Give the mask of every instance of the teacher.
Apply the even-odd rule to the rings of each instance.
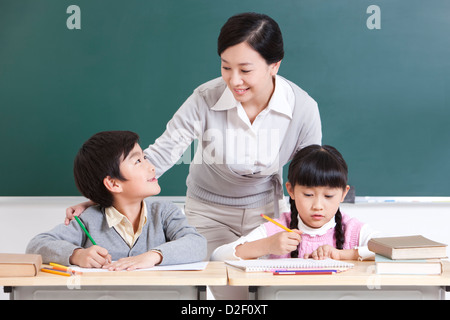
[[[277,23],[267,15],[254,13],[242,13],[229,18],[221,30],[218,40],[218,52],[221,62],[221,76],[199,86],[168,122],[166,130],[157,140],[144,151],[150,162],[155,166],[158,177],[174,165],[194,140],[198,139],[198,147],[189,169],[185,210],[188,220],[208,241],[208,256],[220,245],[231,242],[246,234],[264,222],[260,215],[276,216],[279,211],[290,211],[283,199],[282,168],[292,157],[297,150],[312,144],[321,144],[321,124],[317,103],[304,91],[293,83],[277,74],[284,55],[282,34]],[[67,209],[67,217],[72,215],[75,207]]]

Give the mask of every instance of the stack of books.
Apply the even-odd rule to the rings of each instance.
[[[412,236],[373,238],[368,243],[368,249],[376,254],[376,270],[377,274],[401,274],[434,275],[438,275],[442,273],[442,259],[447,257],[446,251],[447,245],[442,243],[436,242],[420,235]]]

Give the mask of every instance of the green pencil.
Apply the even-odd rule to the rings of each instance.
[[[95,246],[96,244],[96,243],[87,230],[84,225],[78,217],[79,216],[75,216],[75,218],[78,223],[88,237]]]

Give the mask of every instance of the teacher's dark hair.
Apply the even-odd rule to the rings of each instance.
[[[320,187],[324,186],[334,188],[340,188],[345,189],[347,185],[348,175],[348,167],[343,157],[339,151],[332,146],[324,145],[311,145],[302,149],[295,154],[289,166],[288,179],[292,186],[299,185],[310,187]],[[335,217],[336,226],[334,235],[337,249],[342,249],[345,241],[345,231],[342,222],[342,215],[338,207]],[[290,197],[291,215],[291,222],[289,227],[292,229],[298,228],[298,212],[294,200]],[[291,257],[298,258],[298,250],[291,251]]]
[[[74,172],[75,184],[82,195],[103,207],[109,207],[113,205],[113,196],[103,183],[104,178],[108,176],[123,181],[127,180],[122,175],[120,171],[120,164],[128,155],[140,138],[136,133],[128,131],[107,131],[101,132],[94,135],[83,144],[76,156],[74,162]]]
[[[255,13],[243,13],[230,17],[222,28],[218,40],[218,52],[219,56],[228,48],[241,43],[246,42],[266,60],[267,64],[275,63],[283,59],[284,55],[283,42],[282,34],[278,25],[273,19],[266,15]]]

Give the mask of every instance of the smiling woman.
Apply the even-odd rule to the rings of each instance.
[[[239,15],[230,18],[221,30],[218,41],[218,52],[222,62],[222,77],[233,94],[236,100],[241,103],[249,118],[252,123],[260,112],[267,107],[275,87],[274,78],[278,71],[284,55],[283,40],[278,24],[270,17],[254,14],[253,19],[249,16]]]
[[[267,106],[274,91],[275,86],[275,82],[274,78],[278,72],[282,60],[268,65],[259,53],[252,49],[250,45],[245,42],[243,42],[225,50],[221,55],[222,67],[222,79],[226,82],[236,101],[240,102],[246,113],[252,125],[255,119]]]
[[[189,220],[208,240],[208,256],[217,246],[233,241],[262,223],[261,212],[271,217],[290,210],[281,198],[282,192],[281,170],[296,151],[308,145],[321,143],[321,126],[317,103],[303,90],[278,74],[284,54],[283,39],[279,25],[267,15],[255,13],[242,13],[229,18],[219,33],[217,50],[221,63],[221,77],[210,81],[197,88],[169,122],[165,133],[145,150],[160,175],[174,164],[160,159],[168,159],[164,146],[179,147],[180,153],[173,158],[178,159],[194,138],[199,140],[199,145],[187,179],[187,197],[185,211]],[[184,141],[176,142],[171,139],[173,133],[181,128],[186,129]],[[222,132],[206,139],[211,132]],[[227,139],[214,139],[219,136]]]

